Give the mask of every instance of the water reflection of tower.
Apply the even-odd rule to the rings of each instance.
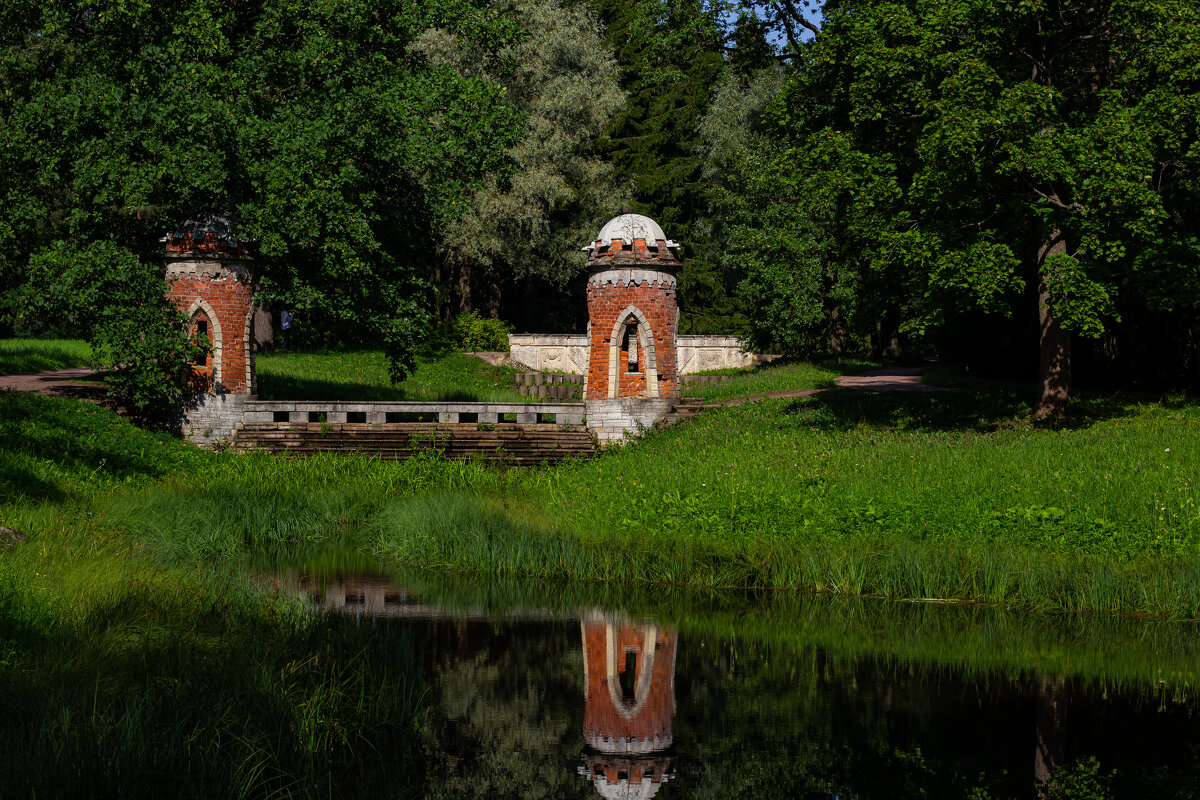
[[[585,676],[585,710],[583,730],[586,746],[579,773],[589,779],[604,798],[651,798],[670,777],[673,715],[675,708],[674,685],[676,633],[651,624],[637,626],[596,616],[582,621]]]

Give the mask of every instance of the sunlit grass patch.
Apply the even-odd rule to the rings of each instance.
[[[259,396],[264,399],[277,400],[451,401],[527,402],[531,399],[519,395],[514,386],[514,370],[507,367],[495,367],[475,356],[452,351],[419,358],[415,370],[399,385],[392,385],[387,368],[387,361],[381,351],[358,351],[342,353],[285,353],[263,354],[257,357]]]
[[[63,369],[74,367],[88,366],[92,355],[90,346],[82,340],[0,339],[0,375],[30,373]]]

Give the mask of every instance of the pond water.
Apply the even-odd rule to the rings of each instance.
[[[407,631],[425,683],[418,726],[426,782],[416,796],[526,798],[880,798],[1197,797],[1200,789],[1200,707],[1190,693],[1200,669],[1193,627],[1108,619],[1037,618],[991,609],[838,602],[820,598],[599,598],[547,588],[480,587],[362,574],[317,574],[301,571],[282,575],[281,585],[369,632]]]

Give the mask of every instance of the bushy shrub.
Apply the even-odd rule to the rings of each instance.
[[[29,277],[21,315],[58,320],[65,329],[80,331],[91,347],[93,362],[107,384],[111,395],[122,397],[144,416],[166,418],[185,392],[185,387],[192,374],[192,365],[200,361],[212,346],[206,337],[190,334],[184,316],[166,296],[167,287],[160,265],[144,263],[128,249],[100,240],[81,248],[62,240],[30,257]]]
[[[450,323],[450,336],[456,348],[468,351],[509,352],[508,327],[502,320],[481,317],[473,310],[458,315]]]

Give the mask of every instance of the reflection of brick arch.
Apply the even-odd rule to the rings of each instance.
[[[650,625],[645,627],[641,649],[642,659],[638,666],[633,698],[627,700],[619,694],[620,683],[618,661],[621,655],[618,651],[618,638],[614,633],[613,627],[609,624],[606,628],[606,669],[609,695],[614,707],[624,718],[633,718],[639,714],[649,697],[656,653],[657,627]]]
[[[583,621],[585,684],[585,702],[584,735],[589,747],[602,753],[647,754],[670,748],[673,740],[675,647],[675,633],[652,625],[615,625],[602,619],[592,619]]]
[[[198,313],[203,311],[210,325],[209,337],[212,342],[212,386],[214,391],[219,390],[222,382],[222,369],[223,335],[220,320],[212,306],[203,298],[197,298],[192,302],[186,313],[190,330]]]
[[[658,377],[654,335],[645,314],[635,306],[630,305],[620,312],[615,319],[610,339],[609,358],[608,397],[613,400],[619,396],[620,378],[620,358],[621,336],[620,331],[630,316],[637,320],[638,344],[645,354],[646,365],[643,371],[645,376],[646,396],[650,398],[658,398]]]

